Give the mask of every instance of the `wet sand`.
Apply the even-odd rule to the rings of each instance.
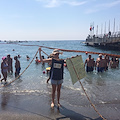
[[[80,106],[82,107],[72,106],[70,105],[66,102],[62,100],[61,101],[62,106],[58,109],[56,105],[53,110],[52,108],[51,110],[50,105],[51,101],[49,96],[42,95],[38,96],[32,95],[21,95],[5,93],[1,95],[0,96],[1,105],[0,110],[0,120],[102,120],[98,115],[93,109],[92,107],[86,107]],[[106,106],[98,106],[96,107],[103,116],[107,118],[107,120],[119,120],[120,116],[119,117],[113,109]]]

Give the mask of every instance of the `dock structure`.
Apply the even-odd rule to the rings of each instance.
[[[88,34],[88,38],[87,36],[85,44],[89,46],[98,47],[108,49],[116,50],[120,50],[120,31],[118,32],[111,33],[110,31],[108,34],[101,35],[103,34],[99,35],[91,35],[93,36],[89,35]]]

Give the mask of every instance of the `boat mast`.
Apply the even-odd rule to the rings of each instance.
[[[91,37],[92,26],[90,22],[90,35]]]
[[[96,35],[97,37],[98,35],[98,26],[97,24]]]
[[[106,34],[106,21],[105,23],[104,34]]]
[[[101,36],[102,38],[102,34],[103,24],[101,24]]]
[[[113,31],[115,34],[115,19],[114,17],[114,22]]]
[[[92,29],[93,31],[93,36],[94,34],[94,21],[93,23]]]
[[[110,32],[110,19],[109,22],[108,32]]]

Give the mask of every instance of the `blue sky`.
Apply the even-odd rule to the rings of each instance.
[[[113,27],[114,19],[115,17],[115,24],[116,24],[115,28],[116,30],[120,30],[120,0],[0,0],[0,40],[85,40],[87,36],[89,33],[90,24],[94,24],[94,30],[96,34],[96,27],[98,24],[98,33],[100,33],[102,25],[104,30],[105,23],[106,21],[106,32],[108,32],[108,27],[109,21],[110,19],[110,25],[111,31],[113,31]]]

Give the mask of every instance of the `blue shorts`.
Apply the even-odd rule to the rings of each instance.
[[[97,71],[99,72],[103,72],[105,68],[106,67],[97,67]]]
[[[86,66],[86,72],[92,72],[93,71],[93,67],[90,67]]]
[[[16,71],[17,75],[19,75],[21,68],[17,68]]]
[[[51,78],[51,84],[59,85],[63,83],[63,79],[61,80],[52,80]]]

